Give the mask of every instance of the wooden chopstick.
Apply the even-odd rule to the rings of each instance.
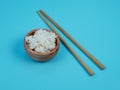
[[[38,14],[47,25],[48,25],[51,30],[57,34],[62,42],[66,47],[67,49],[68,47],[68,49],[79,62],[84,68],[87,72],[88,74],[92,76],[93,75],[94,75],[93,71],[86,65],[78,55],[74,52],[72,48],[70,48],[70,47],[64,40],[61,36],[52,26],[42,14],[42,13],[38,11],[37,14],[38,12]]]
[[[49,16],[43,11],[41,10],[38,12],[41,12],[50,22],[58,28],[58,30],[59,30],[66,36],[68,37],[66,38],[69,38],[81,51],[89,58],[102,70],[105,68],[103,64],[99,62],[96,58],[85,49],[74,39],[73,40],[72,36],[69,35],[71,34],[69,34],[59,25]]]

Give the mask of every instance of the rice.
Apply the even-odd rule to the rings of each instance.
[[[35,35],[27,36],[26,35],[25,40],[28,44],[29,48],[35,50],[37,52],[46,53],[44,52],[49,52],[55,48],[56,46],[56,42],[55,44],[56,40],[56,37],[58,36],[54,35],[56,34],[50,31],[51,32],[49,32],[45,30],[41,29],[37,30],[34,34]]]

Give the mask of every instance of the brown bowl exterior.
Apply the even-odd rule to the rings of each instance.
[[[27,53],[31,58],[37,61],[45,61],[49,60],[55,56],[58,50],[60,45],[60,41],[58,36],[57,35],[56,41],[56,45],[55,49],[54,49],[50,52],[44,53],[36,52],[30,49],[26,41],[25,42],[25,38],[24,39],[24,46]],[[40,29],[37,29],[33,30],[26,35],[25,37],[26,37],[27,36],[34,35],[35,31],[39,30]],[[44,29],[45,30],[49,31],[50,30]]]

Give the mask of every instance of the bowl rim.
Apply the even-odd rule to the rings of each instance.
[[[57,35],[56,42],[56,47],[52,50],[49,52],[44,53],[33,51],[32,48],[31,50],[27,44],[26,40],[25,42],[25,37],[28,36],[32,35],[32,33],[36,33],[34,32],[41,29],[51,32],[55,33],[54,32],[48,29],[44,28],[36,28],[38,29],[34,29],[27,33],[24,38],[24,45],[27,51],[28,49],[29,51],[30,52],[37,55],[44,55],[44,56],[52,54],[58,50],[56,49],[58,49],[60,44],[60,40],[57,34],[55,32],[56,37]]]

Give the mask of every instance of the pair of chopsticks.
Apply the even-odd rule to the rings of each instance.
[[[56,26],[58,30],[59,30],[69,39],[82,51],[85,55],[89,58],[102,70],[105,68],[103,64],[102,64],[92,55],[86,50],[75,40],[59,25],[49,16],[43,11],[41,10],[36,12],[38,13],[38,14],[42,19],[48,26],[51,30],[57,34],[62,42],[66,47],[73,55],[79,62],[87,72],[88,74],[92,76],[93,74],[94,76],[94,73],[82,60],[74,51],[65,41],[61,36],[50,23],[50,22],[55,26]],[[48,21],[49,19],[49,23]]]

